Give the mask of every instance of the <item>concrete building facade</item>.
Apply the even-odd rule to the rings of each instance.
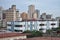
[[[0,7],[0,27],[3,27],[3,7]]]
[[[35,11],[35,6],[33,5],[29,5],[28,9],[28,13],[30,17],[31,19],[32,17],[32,15]]]
[[[37,8],[35,11],[36,14],[37,12],[37,19],[40,19],[40,12]]]
[[[8,9],[4,11],[4,13],[6,16],[6,21],[14,21],[18,20],[19,15],[19,11],[16,9],[16,5],[12,5],[11,8]]]
[[[40,19],[47,20],[51,20],[52,19],[52,15],[50,14],[42,13],[42,16],[41,14]]]
[[[25,21],[27,20],[23,21],[19,21],[7,22],[7,30],[18,32],[23,32],[27,30],[34,31],[32,30],[36,30],[39,31],[42,27],[43,30],[41,31],[46,32],[46,29],[56,28],[58,25],[57,26],[57,21],[53,20],[55,21],[49,20],[31,20]],[[55,25],[52,25],[53,24]]]

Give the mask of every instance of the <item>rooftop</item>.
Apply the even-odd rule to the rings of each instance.
[[[14,33],[11,32],[9,33],[2,33],[0,34],[0,38],[4,38],[11,37],[21,36],[25,36],[26,34],[19,33],[13,32]]]

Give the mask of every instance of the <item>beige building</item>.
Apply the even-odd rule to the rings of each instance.
[[[35,11],[35,6],[33,5],[29,5],[28,8],[28,13],[30,17],[31,19],[32,17],[32,15]]]
[[[40,12],[37,8],[35,11],[36,14],[37,12],[37,19],[40,19]]]
[[[12,5],[12,7],[8,9],[3,12],[6,16],[6,21],[14,21],[18,20],[19,15],[19,11],[16,9],[16,5]]]
[[[37,12],[33,13],[33,19],[37,19],[38,17],[37,13],[35,13]]]
[[[39,10],[34,10],[36,11],[32,14],[32,18],[37,20],[38,19],[40,18],[40,14]]]
[[[29,19],[29,15],[25,12],[24,11],[21,15],[22,20],[28,20]]]

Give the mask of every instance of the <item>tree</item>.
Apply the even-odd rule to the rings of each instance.
[[[32,30],[32,36],[35,37],[42,36],[42,32],[34,30],[33,32]]]
[[[30,33],[32,35],[27,35],[28,38],[35,37],[43,36],[41,35],[44,34],[40,31],[35,31],[37,30],[30,31],[28,30],[22,33]]]
[[[29,30],[27,30],[22,33],[31,33],[31,31]]]

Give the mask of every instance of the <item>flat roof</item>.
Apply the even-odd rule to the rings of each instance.
[[[9,32],[11,33],[2,33],[0,34],[0,38],[4,38],[11,37],[23,36],[27,35],[26,34],[14,32]]]
[[[33,20],[27,20],[15,21],[8,21],[11,22],[19,22],[30,21],[57,21],[55,20],[37,20],[31,19]]]

